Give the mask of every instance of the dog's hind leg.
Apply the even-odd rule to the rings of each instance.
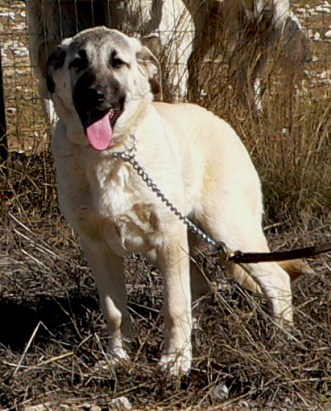
[[[261,289],[263,293],[268,300],[269,301],[274,319],[282,326],[293,325],[293,320],[292,297],[290,282],[290,278],[286,272],[276,263],[259,263],[257,264],[229,264],[228,268],[231,274],[236,278],[244,275],[247,273],[254,279],[259,286],[257,290]],[[264,249],[264,252],[268,252],[268,249]]]
[[[81,239],[85,255],[96,282],[99,293],[100,301],[107,325],[109,339],[108,344],[109,354],[114,356],[115,358],[124,359],[128,358],[124,345],[124,340],[130,338],[130,319],[127,307],[127,296],[126,292],[122,258],[116,255],[102,242]]]
[[[269,252],[269,248],[265,237],[262,230],[260,218],[257,212],[250,210],[250,207],[245,207],[243,202],[243,207],[230,207],[231,201],[224,205],[222,210],[218,210],[219,214],[222,218],[216,223],[209,227],[209,231],[215,240],[224,242],[230,250],[234,251],[239,250],[243,252]],[[289,275],[283,270],[279,264],[273,263],[243,264],[239,265],[231,263],[226,266],[233,276],[239,280],[245,278],[249,278],[247,274],[256,282],[261,290],[269,301],[274,318],[281,324],[292,324],[293,320],[292,297],[290,281]]]
[[[245,276],[246,272],[256,282],[268,300],[270,304],[273,316],[281,325],[291,325],[293,322],[292,297],[290,279],[289,275],[276,263],[259,263],[257,264],[228,264],[227,268],[235,278]],[[231,250],[240,250],[244,252],[250,252],[254,251],[269,252],[266,240],[263,234],[262,229],[258,226],[245,231],[245,226],[239,233],[237,229],[229,230],[228,235],[223,235],[222,240],[229,246]]]
[[[203,297],[207,296],[211,296],[215,290],[216,285],[214,279],[211,274],[209,274],[207,270],[204,270],[204,267],[199,264],[199,254],[201,251],[203,245],[202,240],[197,237],[196,235],[189,232],[188,239],[189,237],[190,259],[191,287],[192,295],[192,300],[193,302]]]

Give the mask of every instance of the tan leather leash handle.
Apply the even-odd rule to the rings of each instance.
[[[259,253],[244,253],[239,250],[229,254],[225,260],[227,261],[231,261],[237,264],[244,263],[276,262],[281,261],[303,258],[311,257],[326,252],[331,251],[331,243],[325,243],[323,244],[304,248],[281,252]],[[224,244],[220,243],[220,253],[222,254],[223,245]]]

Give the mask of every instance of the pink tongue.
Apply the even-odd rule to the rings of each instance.
[[[101,151],[107,149],[112,139],[112,130],[109,117],[110,112],[107,112],[102,118],[92,122],[91,124],[87,126],[86,130],[87,136],[91,145],[95,149]]]

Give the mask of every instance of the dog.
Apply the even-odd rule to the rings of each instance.
[[[156,195],[140,176],[131,163],[122,159],[130,153],[157,185],[172,204],[213,239],[224,243],[232,250],[268,252],[269,248],[261,227],[263,209],[260,180],[247,151],[236,133],[229,124],[205,109],[193,104],[153,102],[153,93],[158,91],[160,76],[159,63],[152,53],[137,39],[105,27],[83,30],[72,38],[66,39],[51,53],[47,65],[47,85],[59,118],[54,130],[51,147],[56,169],[59,203],[61,212],[80,237],[84,253],[95,279],[108,329],[110,355],[120,359],[128,359],[125,341],[130,338],[130,317],[128,312],[122,258],[134,252],[143,253],[161,271],[164,281],[164,302],[165,336],[163,352],[159,364],[161,369],[178,376],[187,373],[191,366],[192,299],[210,291],[206,280],[189,257],[199,242],[189,233],[187,227]],[[293,321],[292,294],[289,274],[277,263],[243,264],[228,263],[227,268],[239,282],[254,290],[261,290],[269,301],[274,319],[282,326],[291,325]],[[288,263],[286,269],[290,273],[302,270],[295,263]]]

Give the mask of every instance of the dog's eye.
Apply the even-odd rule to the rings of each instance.
[[[110,55],[109,60],[109,66],[115,69],[119,69],[124,66],[128,64],[120,58],[115,50],[113,50]]]
[[[69,67],[69,68],[73,68],[77,70],[81,70],[86,68],[87,66],[87,57],[85,52],[84,51],[80,51],[78,55],[70,62]]]
[[[78,57],[71,61],[70,65],[69,63],[69,68],[73,68],[77,70],[80,70],[86,68],[86,61],[79,57]]]
[[[120,58],[114,57],[112,58],[111,59],[111,66],[116,69],[118,69],[124,66],[125,65],[124,60],[123,62]]]

